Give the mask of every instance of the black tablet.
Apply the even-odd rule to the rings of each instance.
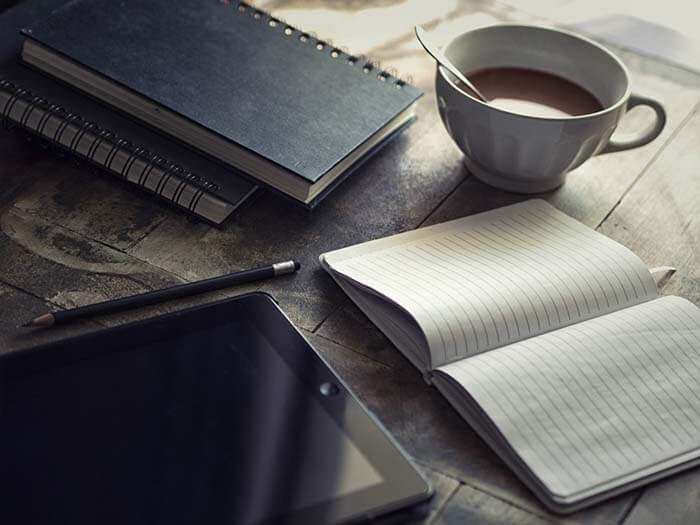
[[[171,314],[0,357],[0,523],[57,524],[183,524],[332,523],[360,520],[424,500],[431,494],[428,485],[399,448],[291,323],[268,295],[254,294]]]

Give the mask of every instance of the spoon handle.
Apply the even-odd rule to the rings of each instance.
[[[425,30],[420,26],[415,26],[415,33],[418,40],[426,51],[430,55],[443,67],[455,76],[460,81],[464,84],[482,101],[488,103],[488,99],[482,94],[479,91],[454,64],[435,46],[429,43]]]

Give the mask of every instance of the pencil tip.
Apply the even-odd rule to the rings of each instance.
[[[44,314],[29,321],[28,321],[21,325],[23,327],[46,327],[51,326],[55,323],[55,319],[52,313],[47,313],[49,314]]]
[[[299,270],[301,266],[299,262],[298,261],[294,261],[294,267],[295,271],[297,271]]]

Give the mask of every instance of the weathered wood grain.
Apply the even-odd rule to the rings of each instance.
[[[688,524],[694,524],[700,522],[700,472],[697,468],[652,485],[643,490],[641,497],[624,522],[624,525]]]
[[[547,519],[530,513],[507,502],[493,497],[486,493],[468,485],[462,485],[455,495],[450,500],[435,522],[436,525],[479,523],[507,524],[512,525],[543,525],[552,522]]]
[[[26,292],[46,303],[44,309],[69,308],[135,294],[157,288],[162,288],[180,283],[183,279],[125,254],[104,244],[88,239],[73,231],[48,223],[42,218],[11,206],[0,217],[0,260],[11,262],[0,266],[0,281]],[[197,296],[107,316],[102,316],[94,320],[102,325],[111,326],[229,297],[255,290],[258,286],[257,282]],[[27,331],[10,326],[6,327],[9,332],[21,333]],[[295,278],[291,275],[277,278],[282,281]],[[63,336],[62,329],[52,331],[59,337]],[[30,314],[23,313],[25,322]]]
[[[132,294],[178,282],[174,276],[153,268],[112,248],[88,239],[68,230],[51,224],[42,219],[11,206],[0,217],[0,260],[4,262],[0,267],[0,280],[60,307],[71,307],[114,297]]]
[[[455,479],[442,474],[429,468],[419,465],[419,467],[434,489],[434,494],[433,498],[430,502],[429,510],[427,516],[420,523],[426,524],[434,523],[452,496],[456,493],[461,484]]]
[[[461,12],[474,9],[487,2],[476,1],[468,2],[456,2],[452,0],[434,0],[428,3],[423,0],[375,0],[370,2],[360,1],[327,1],[263,0],[255,3],[256,6],[270,12],[302,30],[311,31],[323,39],[327,39],[338,45],[345,47],[353,54],[368,54],[375,58],[374,50],[382,45],[399,40],[409,33],[415,24],[429,24],[439,19],[454,16]]]
[[[700,305],[700,148],[700,112],[697,111],[630,192],[626,195],[600,228],[601,232],[617,240],[635,252],[650,266],[670,265],[677,267],[677,271],[664,287],[664,293],[681,295]]]
[[[340,307],[319,327],[316,333],[325,338],[339,343],[354,350],[375,361],[390,367],[403,365],[405,359],[402,355],[362,312],[348,299],[344,299]]]
[[[52,154],[51,162],[44,161],[40,168],[33,162],[14,163],[28,173],[40,174],[41,183],[28,186],[16,194],[13,204],[17,208],[31,214],[37,215],[56,224],[97,241],[122,250],[126,250],[144,237],[163,220],[173,212],[172,208],[147,193],[108,174],[93,172],[82,165],[78,167],[68,159]]]

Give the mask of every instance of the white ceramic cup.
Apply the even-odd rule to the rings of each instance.
[[[439,113],[449,133],[464,154],[467,166],[476,177],[496,187],[522,193],[537,193],[554,189],[564,182],[566,174],[594,155],[633,148],[647,144],[660,134],[666,122],[665,110],[657,101],[631,94],[629,74],[623,63],[609,51],[591,40],[565,31],[535,26],[513,25],[495,25],[481,28],[464,33],[452,40],[444,50],[447,57],[469,77],[469,72],[496,67],[518,67],[547,72],[564,78],[588,90],[603,104],[603,110],[591,114],[559,118],[529,116],[500,109],[485,103],[457,88],[456,78],[440,66],[436,70],[436,91]],[[609,140],[626,109],[646,104],[653,109],[656,117],[654,123],[635,138],[625,141]]]

